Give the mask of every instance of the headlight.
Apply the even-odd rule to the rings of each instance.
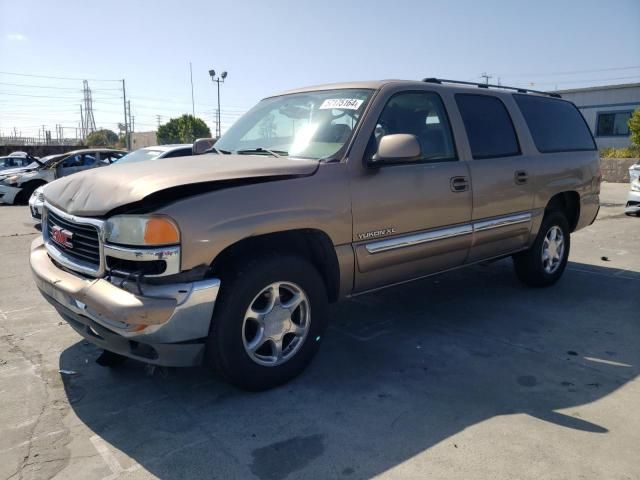
[[[174,221],[167,216],[143,215],[139,216],[135,215],[123,215],[110,218],[105,225],[105,238],[106,242],[123,245],[144,246],[151,246],[174,245],[180,243],[180,235],[178,227]]]
[[[4,179],[4,183],[9,184],[7,185],[12,185],[17,183],[20,177],[21,176],[15,175],[14,176],[10,176]]]
[[[631,191],[638,192],[640,192],[640,180],[637,180],[632,182],[630,187]]]

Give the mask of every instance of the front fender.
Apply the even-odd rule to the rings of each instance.
[[[237,242],[253,236],[299,229],[317,229],[327,234],[334,246],[351,243],[352,229],[350,199],[346,177],[345,164],[324,164],[315,175],[241,186],[210,192],[180,200],[160,209],[157,213],[166,214],[176,220],[181,232],[182,254],[182,270],[210,264],[223,250]]]

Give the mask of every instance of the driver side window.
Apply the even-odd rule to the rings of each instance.
[[[415,135],[421,147],[422,156],[421,161],[426,162],[452,161],[457,159],[452,133],[444,105],[438,94],[431,92],[407,92],[394,95],[388,102],[380,116],[374,130],[370,144],[373,148],[373,154],[376,150],[381,138],[386,135],[397,134],[410,134]]]

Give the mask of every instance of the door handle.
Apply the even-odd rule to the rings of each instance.
[[[467,191],[469,188],[469,182],[467,178],[463,176],[458,176],[450,178],[450,187],[452,191],[457,193]]]
[[[528,179],[528,174],[527,172],[523,170],[519,170],[514,173],[514,179],[516,184],[521,185],[527,183]]]

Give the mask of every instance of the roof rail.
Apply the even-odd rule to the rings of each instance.
[[[432,78],[425,78],[422,80],[423,82],[440,84],[447,83],[467,85],[475,86],[481,88],[497,88],[516,91],[520,93],[533,93],[545,95],[557,98],[562,98],[560,94],[556,93],[547,92],[518,87],[512,87],[501,85],[464,81],[453,80],[436,78],[430,77]]]

